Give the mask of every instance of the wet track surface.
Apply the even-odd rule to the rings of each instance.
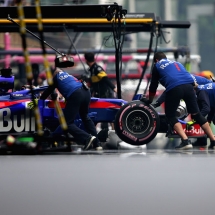
[[[210,215],[214,214],[215,208],[214,200],[215,194],[215,152],[212,150],[196,150],[184,151],[153,149],[134,149],[130,150],[105,150],[101,152],[92,151],[86,152],[77,151],[69,153],[51,153],[44,155],[20,156],[8,155],[0,156],[0,215],[56,215],[60,214],[65,215],[95,215],[99,214],[106,215],[128,215],[132,214],[137,215],[147,214],[179,215],[183,214],[202,215]]]

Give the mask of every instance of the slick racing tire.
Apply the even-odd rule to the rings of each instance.
[[[123,141],[129,143],[129,144],[138,146],[139,145],[143,145],[149,143],[157,134],[159,130],[160,124],[160,119],[158,114],[154,108],[150,105],[145,105],[143,102],[139,101],[133,101],[124,105],[117,113],[115,119],[115,131],[119,138]]]

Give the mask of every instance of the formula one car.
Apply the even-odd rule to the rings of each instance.
[[[13,92],[14,84],[14,77],[11,73],[11,69],[2,69],[0,77],[0,140],[4,141],[2,144],[5,144],[5,140],[9,135],[14,137],[25,136],[37,136],[36,126],[34,112],[28,108],[28,104],[32,98],[32,91],[29,89],[24,89],[17,91]],[[115,116],[118,111],[127,101],[120,99],[101,99],[92,97],[90,105],[89,114],[95,125],[100,122],[107,122],[111,123],[115,121]],[[49,133],[54,132],[59,125],[58,117],[54,107],[54,101],[50,100],[39,100],[38,105],[45,134]],[[40,93],[45,90],[47,86],[43,87],[35,88],[33,90],[33,98],[39,98]],[[81,119],[78,116],[74,123],[80,128],[84,129]],[[59,103],[62,109],[66,106],[64,101],[60,101]],[[58,138],[62,138],[60,133]],[[70,136],[69,140],[74,140]]]
[[[171,130],[166,121],[165,115],[157,112],[152,105],[147,105],[140,101],[140,95],[136,95],[133,101],[129,102],[122,99],[101,99],[92,97],[90,105],[89,114],[95,125],[100,122],[104,122],[115,123],[115,132],[122,141],[137,146],[146,144],[153,140],[158,133],[166,133],[168,137],[179,137],[176,132]],[[2,69],[0,77],[0,140],[3,140],[0,144],[0,149],[4,148],[4,150],[12,150],[14,146],[17,150],[16,144],[7,144],[6,138],[11,135],[16,138],[24,136],[37,137],[37,134],[35,122],[34,112],[27,107],[32,98],[32,91],[28,89],[21,90],[13,92],[14,84],[14,76],[11,75],[11,71],[7,69]],[[52,132],[54,132],[59,125],[59,121],[54,106],[54,102],[51,100],[39,100],[38,105],[45,134]],[[195,124],[190,130],[186,130],[186,121],[180,120],[186,132],[189,137],[196,137],[194,138],[205,136],[205,134],[198,124]],[[40,92],[45,90],[47,87],[34,88],[33,91],[34,97],[39,97]],[[84,130],[81,120],[78,116],[75,121],[76,125]],[[47,144],[48,139],[44,136],[43,146],[47,148],[51,147],[49,143]],[[60,105],[63,110],[65,103],[61,100]],[[184,112],[179,118],[181,119],[187,116]],[[62,133],[60,133],[58,138],[62,139]],[[71,142],[73,139],[71,136],[70,138]],[[36,142],[34,138],[32,142]],[[54,144],[52,140],[50,144]]]

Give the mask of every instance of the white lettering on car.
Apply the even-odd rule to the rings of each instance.
[[[190,130],[186,130],[186,128],[183,129],[186,134],[189,135],[204,135],[205,134],[204,130],[200,127],[201,128],[194,128],[194,127]],[[178,134],[176,133],[178,132],[174,131],[175,134]]]
[[[23,97],[25,95],[23,94],[18,94],[14,93],[10,95],[13,97]]]
[[[35,117],[31,114],[29,109],[26,109],[24,114],[21,114],[13,115],[10,108],[2,108],[4,109],[0,109],[0,131],[3,132],[10,132],[13,128],[15,132],[31,131],[35,131]]]

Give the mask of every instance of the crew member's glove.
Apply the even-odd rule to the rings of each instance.
[[[193,125],[197,122],[194,120],[191,121],[187,122],[186,125],[186,130],[191,130]]]
[[[142,95],[140,99],[140,101],[146,104],[147,105],[149,105],[151,102],[144,96],[146,95]]]
[[[34,101],[29,102],[27,105],[29,109],[33,110],[35,107],[35,105],[38,105],[38,99],[34,99]]]
[[[151,105],[155,108],[159,107],[161,105],[158,101],[152,104]]]

